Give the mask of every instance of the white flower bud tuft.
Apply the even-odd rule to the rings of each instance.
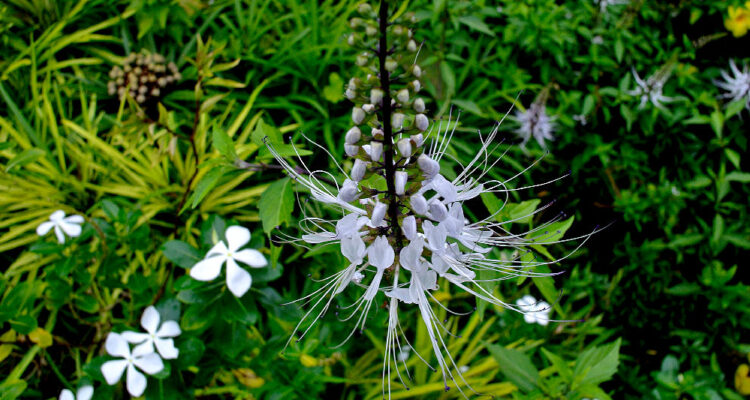
[[[407,158],[411,156],[412,152],[411,140],[406,138],[402,139],[400,139],[397,143],[397,147],[399,151],[399,152],[403,157]]]
[[[397,94],[397,100],[403,104],[407,103],[409,99],[409,93],[408,89],[401,89]]]
[[[370,156],[372,161],[380,161],[383,151],[383,144],[380,142],[376,142],[374,141],[370,143]]]
[[[375,105],[378,105],[382,103],[382,98],[383,100],[384,93],[381,89],[375,88],[371,90],[370,95],[370,102]]]
[[[420,67],[418,65],[414,65],[412,71],[413,75],[418,78],[420,77],[422,72]]]
[[[417,162],[420,169],[424,175],[427,179],[431,179],[435,177],[439,172],[440,168],[439,163],[422,153],[418,158]]]
[[[420,91],[421,89],[421,82],[418,80],[414,80],[412,83],[413,89],[415,93]]]
[[[415,120],[415,124],[418,129],[423,132],[429,127],[429,123],[428,119],[425,115],[420,113],[416,115]]]
[[[372,212],[370,222],[371,226],[376,227],[382,224],[387,208],[386,204],[378,202],[375,205]]]
[[[417,228],[415,216],[411,215],[404,218],[402,222],[402,229],[405,237],[409,240],[415,240],[417,233]]]
[[[365,117],[365,113],[362,109],[358,107],[354,107],[352,111],[352,119],[354,123],[358,125],[362,123]]]
[[[344,146],[345,152],[347,156],[352,157],[356,156],[359,151],[359,146],[350,144],[345,144]]]
[[[356,159],[352,168],[351,173],[351,179],[358,182],[363,179],[367,169],[367,163],[360,159]]]
[[[395,179],[395,193],[398,195],[405,195],[405,190],[406,184],[408,180],[408,176],[407,172],[403,171],[396,171],[394,181]]]
[[[402,128],[404,122],[405,116],[403,113],[394,113],[392,116],[392,127],[397,130]]]
[[[338,198],[343,201],[348,203],[356,200],[359,194],[357,187],[357,183],[347,178],[339,191]]]
[[[425,104],[423,99],[422,98],[418,98],[414,101],[413,106],[414,110],[419,113],[423,113],[425,110]]]
[[[410,138],[416,147],[420,147],[423,145],[424,141],[423,135],[420,133],[421,134],[411,135]]]
[[[429,203],[430,217],[438,222],[445,220],[448,216],[448,212],[446,206],[440,200],[434,200]]]
[[[417,45],[415,41],[414,40],[410,40],[407,45],[407,50],[411,52],[413,52],[417,51]]]
[[[415,194],[410,197],[410,205],[412,210],[417,214],[424,215],[428,212],[429,208],[426,199],[420,194]]]
[[[382,139],[384,136],[384,134],[383,130],[377,128],[373,128],[372,131],[372,136],[377,139]]]
[[[356,126],[350,129],[346,134],[345,139],[345,143],[348,144],[355,144],[360,141],[361,135],[361,131],[358,126],[357,128]]]
[[[395,71],[398,66],[398,64],[395,60],[391,59],[387,59],[385,63],[385,67],[387,71],[391,72]]]
[[[356,96],[356,92],[350,88],[345,91],[345,97],[348,99],[353,101],[354,100]]]
[[[370,114],[375,110],[375,106],[372,104],[364,104],[362,107],[362,108],[366,113]]]

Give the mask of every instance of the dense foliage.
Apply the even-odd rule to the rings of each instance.
[[[50,398],[91,384],[96,399],[127,397],[136,385],[128,372],[117,385],[101,372],[124,352],[115,350],[119,338],[152,341],[160,356],[145,360],[133,344],[134,365],[146,374],[145,398],[237,397],[242,398],[380,398],[387,315],[385,297],[377,297],[366,329],[339,347],[353,327],[329,311],[301,341],[289,340],[304,313],[295,300],[314,292],[320,279],[344,267],[345,258],[336,246],[304,247],[295,242],[304,216],[324,217],[331,214],[283,172],[265,143],[297,166],[300,157],[312,169],[329,171],[341,183],[337,162],[349,170],[353,164],[344,156],[344,135],[352,126],[351,102],[344,96],[349,78],[357,75],[357,52],[347,44],[359,1],[143,0],[9,0],[0,4],[0,261],[0,399]],[[750,243],[748,148],[750,5],[738,1],[550,0],[485,2],[436,0],[391,4],[392,15],[414,12],[413,35],[420,44],[421,94],[432,117],[443,121],[462,113],[447,153],[448,169],[456,173],[479,149],[477,130],[487,134],[499,120],[498,150],[505,153],[488,175],[522,188],[506,203],[490,193],[468,204],[472,217],[491,215],[520,234],[557,218],[546,243],[580,236],[583,240],[531,247],[539,259],[561,260],[535,272],[564,272],[556,277],[520,278],[486,283],[486,289],[510,304],[529,304],[529,295],[551,304],[540,319],[489,304],[443,286],[433,296],[459,315],[435,308],[447,329],[446,345],[475,391],[503,398],[569,398],[737,399],[749,394],[750,302],[745,259]],[[399,355],[409,368],[410,390],[403,390],[394,376],[391,398],[461,398],[420,357],[435,367],[425,329],[415,311],[399,311],[413,351]],[[223,242],[250,275],[249,288],[231,282],[229,259],[221,278],[196,280],[190,272]],[[357,298],[345,292],[338,303],[343,308]],[[138,339],[126,332],[143,330],[152,335]]]

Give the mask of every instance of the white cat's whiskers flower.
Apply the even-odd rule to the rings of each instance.
[[[714,80],[714,84],[728,93],[720,95],[721,98],[730,99],[731,102],[744,100],[746,109],[750,110],[750,70],[747,65],[743,65],[742,71],[739,69],[733,60],[730,60],[730,70],[732,74],[731,76],[724,70],[721,71],[721,75],[724,81]]]

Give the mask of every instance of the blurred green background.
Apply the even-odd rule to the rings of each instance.
[[[149,385],[146,398],[380,398],[385,312],[375,312],[365,334],[335,349],[351,328],[332,314],[325,316],[305,340],[282,349],[302,313],[297,307],[280,305],[314,291],[317,279],[331,274],[344,258],[334,249],[311,251],[276,241],[282,233],[299,237],[296,223],[303,214],[326,215],[281,174],[260,139],[304,143],[303,134],[325,147],[341,162],[351,104],[344,97],[345,84],[353,74],[356,54],[345,42],[358,1],[246,0],[90,0],[86,1],[4,0],[0,5],[0,260],[4,263],[0,289],[0,398],[50,398],[80,382],[94,382],[99,399],[126,395],[102,382],[102,340],[110,330],[137,326],[143,307],[156,302],[161,312],[175,312],[185,333],[177,343],[183,355]],[[449,339],[476,390],[503,398],[741,399],[749,394],[750,298],[747,274],[750,239],[748,144],[749,93],[732,102],[715,83],[734,61],[740,70],[750,62],[750,2],[691,0],[415,1],[391,4],[416,13],[413,35],[424,43],[418,59],[425,72],[423,94],[434,119],[461,111],[461,122],[450,151],[459,161],[473,158],[477,128],[485,132],[514,108],[500,126],[504,158],[491,175],[508,178],[542,158],[517,184],[525,185],[568,177],[518,194],[515,203],[535,199],[555,204],[524,224],[532,226],[563,211],[575,219],[566,236],[580,236],[608,225],[552,270],[566,272],[552,281],[512,280],[490,288],[511,303],[527,293],[554,303],[553,318],[578,321],[529,326],[516,312],[476,305],[460,293],[442,293],[446,301],[469,315],[449,318],[448,325],[462,336]],[[253,230],[253,247],[262,248],[272,266],[253,273],[253,290],[239,302],[214,287],[204,291],[187,278],[184,271],[230,222]],[[122,101],[109,93],[110,70],[141,51],[161,54],[180,71],[182,77],[146,101]],[[533,140],[521,149],[514,111],[527,109],[542,92],[556,128],[545,150]],[[38,237],[33,230],[56,209],[87,216],[82,236],[63,245]],[[412,354],[413,390],[394,390],[393,398],[459,398],[457,391],[443,392],[441,380]],[[635,70],[641,78],[665,76],[662,93],[671,99],[659,107],[634,95]],[[309,166],[334,171],[334,165],[324,152],[307,144]],[[409,322],[417,350],[429,347],[417,324]],[[175,255],[169,241],[179,239],[193,256]],[[576,244],[558,244],[548,250],[566,255]]]

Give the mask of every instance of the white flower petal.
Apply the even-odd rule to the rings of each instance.
[[[393,264],[395,257],[395,253],[385,236],[379,236],[368,249],[368,259],[371,265],[375,266],[379,271],[384,270]]]
[[[177,359],[179,355],[179,351],[174,345],[173,339],[168,339],[156,338],[154,341],[159,354],[165,359]]]
[[[141,318],[141,325],[147,332],[151,334],[155,334],[158,328],[160,321],[160,316],[158,312],[154,306],[148,306],[145,310]]]
[[[341,250],[342,254],[349,260],[351,264],[358,265],[362,263],[362,260],[366,252],[366,247],[364,242],[359,235],[345,237],[341,241]]]
[[[116,360],[108,361],[102,364],[101,369],[102,374],[109,385],[113,385],[119,381],[124,371],[128,365],[128,361],[120,359],[121,360]]]
[[[51,214],[49,218],[51,220],[49,221],[57,222],[62,221],[66,214],[63,210],[57,210]]]
[[[260,268],[264,267],[268,265],[267,261],[260,251],[253,249],[245,249],[240,251],[233,254],[233,258],[254,268]]]
[[[63,389],[60,394],[58,399],[61,400],[76,400],[72,392],[68,389]]]
[[[238,298],[245,294],[250,287],[251,287],[252,279],[248,272],[240,267],[232,258],[227,260],[227,286],[232,293]]]
[[[173,337],[179,336],[181,334],[181,330],[178,323],[170,320],[171,321],[165,321],[155,335],[160,338]]]
[[[64,220],[59,222],[60,227],[67,235],[71,237],[75,237],[80,236],[82,229],[80,225],[69,223]]]
[[[121,333],[122,338],[126,340],[127,342],[136,344],[141,343],[150,338],[149,334],[140,332],[126,331]]]
[[[147,354],[154,353],[154,340],[149,337],[149,339],[142,343],[138,345],[133,349],[132,354],[134,356],[138,356]]]
[[[220,241],[214,245],[208,252],[205,257],[206,258],[212,257],[215,256],[226,256],[229,251],[227,247],[223,241]]]
[[[190,276],[197,280],[204,281],[209,281],[215,279],[220,274],[222,265],[226,259],[226,257],[220,256],[213,256],[215,257],[210,257],[196,263],[190,270]]]
[[[134,397],[138,397],[142,395],[146,388],[147,384],[146,377],[142,373],[138,372],[134,366],[130,364],[127,369],[127,378],[126,386],[128,391],[130,395]]]
[[[63,219],[65,222],[73,224],[80,224],[84,223],[85,220],[83,216],[79,215],[73,215]]]
[[[55,234],[59,243],[62,244],[65,242],[65,237],[61,228],[58,224],[55,224],[54,229]]]
[[[42,223],[37,227],[36,232],[39,236],[43,236],[47,234],[55,225],[55,223],[50,221],[46,221]]]
[[[241,226],[231,226],[226,229],[225,234],[229,251],[234,252],[238,250],[249,242],[251,238],[251,234],[249,230]]]
[[[534,314],[533,316],[533,313],[526,313],[528,314],[524,314],[524,318],[525,322],[530,323],[534,323],[536,322],[536,318]]]
[[[402,266],[406,269],[410,271],[416,271],[421,266],[420,259],[422,253],[423,247],[423,242],[421,238],[416,238],[418,239],[412,241],[405,247],[401,250],[400,255],[400,262]]]
[[[113,356],[126,358],[130,356],[130,351],[129,346],[126,340],[119,334],[114,332],[110,332],[106,340],[105,344],[105,348],[108,354]]]
[[[76,399],[77,400],[89,400],[92,398],[94,390],[92,385],[84,385],[77,390]]]
[[[156,374],[161,371],[165,367],[161,358],[158,354],[152,352],[152,353],[147,354],[134,357],[133,362],[135,365],[146,373],[150,375]]]

